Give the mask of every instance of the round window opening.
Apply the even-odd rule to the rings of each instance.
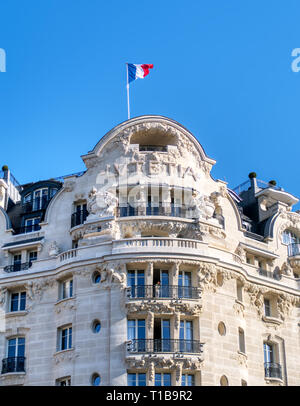
[[[93,278],[93,283],[97,284],[101,282],[101,275],[100,273],[96,271],[95,273],[94,271]]]
[[[218,331],[221,336],[225,336],[226,334],[226,327],[224,323],[222,322],[221,321],[218,325]]]
[[[99,333],[101,329],[101,324],[99,320],[94,320],[92,324],[92,331],[95,333]]]
[[[96,373],[92,375],[92,386],[99,386],[101,382],[101,379],[99,374]]]

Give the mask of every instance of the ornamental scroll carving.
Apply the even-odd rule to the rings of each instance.
[[[164,303],[154,303],[149,302],[145,303],[126,303],[127,313],[148,313],[152,316],[154,313],[163,314],[173,314],[178,317],[182,314],[191,316],[198,315],[202,310],[202,306],[198,304],[182,303],[183,304],[173,303],[166,304]],[[150,320],[152,320],[149,315],[149,324],[154,324]]]
[[[127,357],[126,362],[129,368],[134,368],[141,369],[139,368],[148,369],[152,364],[155,368],[164,369],[175,370],[178,368],[185,370],[200,370],[202,366],[203,361],[201,357],[190,357],[180,358],[172,357],[174,358],[169,358],[162,356],[152,356],[142,356],[141,358],[135,357]]]

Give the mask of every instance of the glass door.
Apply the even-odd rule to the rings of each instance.
[[[191,298],[192,296],[192,291],[191,287],[192,283],[192,277],[191,272],[179,271],[178,280],[178,297],[181,298]]]

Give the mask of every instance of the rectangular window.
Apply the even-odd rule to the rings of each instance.
[[[181,386],[195,386],[195,376],[192,374],[182,374],[182,379]]]
[[[142,352],[146,350],[146,324],[145,319],[138,319],[136,320],[128,320],[127,323],[128,340],[130,340],[134,343],[132,349],[135,351]]]
[[[268,299],[264,299],[264,310],[265,316],[270,317],[271,315],[271,307],[270,300]]]
[[[146,386],[146,373],[128,373],[127,376],[127,380],[128,386]]]
[[[72,327],[69,327],[61,329],[59,333],[60,337],[59,350],[64,350],[71,349],[72,347]]]
[[[73,280],[71,279],[68,280],[63,282],[61,286],[62,290],[61,295],[61,299],[65,299],[68,298],[73,297]]]
[[[12,293],[11,296],[10,310],[11,312],[24,311],[26,307],[26,292],[19,292],[15,293]]]
[[[239,351],[243,353],[245,353],[245,340],[244,331],[241,329],[238,330],[239,336]]]
[[[155,386],[171,386],[171,374],[169,373],[155,373]]]
[[[145,279],[144,270],[129,270],[128,273],[128,277],[127,279],[128,283],[128,287],[131,287],[131,297],[145,297]]]
[[[191,288],[192,282],[192,277],[191,272],[179,271],[178,280],[178,297],[191,298],[192,296]]]
[[[38,231],[40,228],[39,224],[40,220],[40,218],[32,218],[30,219],[26,219],[25,222],[25,233],[33,232],[34,231]]]
[[[23,337],[15,337],[17,338],[10,339],[8,340],[7,355],[8,358],[23,357],[25,356],[25,338]]]
[[[31,251],[33,252],[29,252],[29,262],[31,262],[37,260],[37,251]]]

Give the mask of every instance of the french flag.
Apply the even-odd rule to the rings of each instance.
[[[128,81],[129,83],[137,79],[138,78],[142,78],[146,77],[149,73],[149,69],[151,69],[153,68],[153,64],[132,64],[128,63]]]

